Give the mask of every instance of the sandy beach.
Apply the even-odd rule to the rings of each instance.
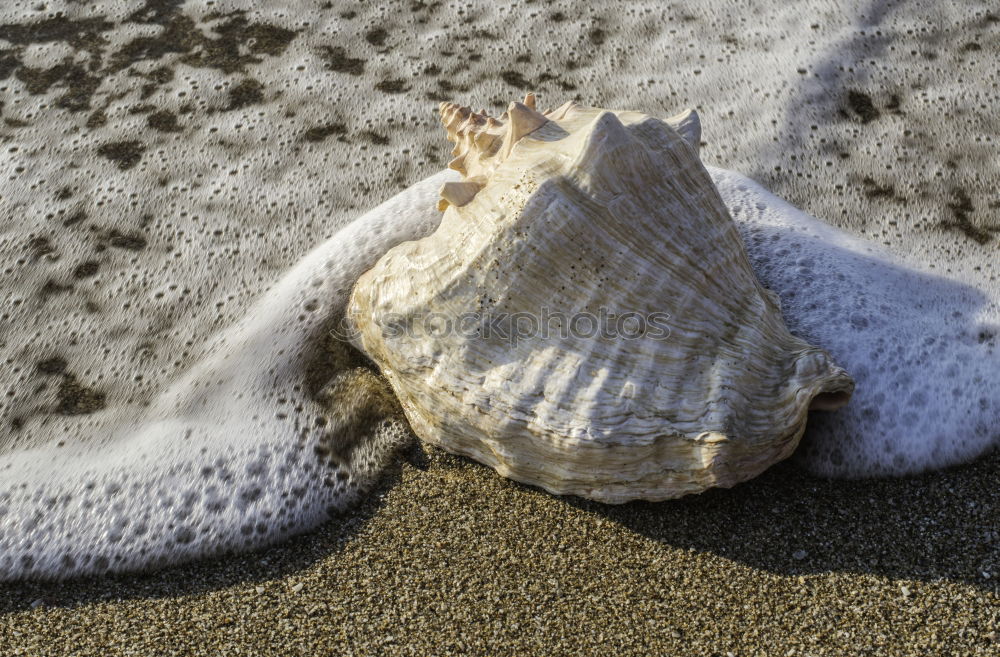
[[[460,458],[417,448],[369,501],[341,520],[267,550],[187,565],[141,576],[116,576],[59,583],[23,583],[3,588],[0,642],[5,655],[285,655],[466,654],[781,655],[991,655],[1000,650],[1000,565],[997,530],[1000,496],[995,485],[996,456],[966,467],[904,480],[842,482],[813,479],[790,465],[780,465],[751,483],[669,503],[608,506],[552,496],[500,478],[492,470]]]
[[[206,353],[210,337],[245,315],[255,299],[308,251],[371,207],[445,167],[449,147],[435,118],[439,101],[454,100],[496,112],[530,89],[550,108],[570,99],[666,116],[691,106],[703,117],[702,161],[743,173],[820,219],[945,272],[975,270],[994,283],[1000,214],[997,99],[1000,14],[989,0],[948,7],[936,2],[775,2],[623,3],[523,2],[508,6],[409,1],[372,4],[287,0],[267,3],[148,0],[138,9],[120,1],[13,3],[0,10],[0,209],[3,309],[0,454],[76,439],[99,454],[107,418],[138,417],[151,399]],[[0,655],[991,655],[1000,654],[1000,458],[995,451],[967,465],[901,478],[830,480],[809,475],[793,458],[747,484],[668,502],[612,506],[556,496],[502,478],[486,467],[414,442],[358,505],[305,534],[253,552],[225,555],[145,573],[0,584]]]

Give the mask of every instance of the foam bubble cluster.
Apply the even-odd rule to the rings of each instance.
[[[757,276],[781,298],[784,317],[791,330],[826,348],[855,379],[856,389],[849,405],[836,413],[814,413],[798,457],[812,470],[825,475],[851,477],[906,474],[965,462],[1000,443],[1000,286],[974,268],[945,277],[934,273],[925,265],[904,260],[871,243],[845,233],[805,214],[739,174],[715,169],[712,174],[741,231]]]
[[[361,364],[357,354],[336,338],[336,327],[353,282],[395,243],[432,231],[439,218],[433,206],[440,182],[432,177],[360,218],[303,258],[234,325],[212,341],[202,358],[158,396],[142,416],[111,412],[102,427],[111,433],[70,445],[51,444],[0,455],[0,578],[47,577],[153,567],[230,550],[246,550],[312,527],[348,506],[374,482],[397,449],[411,437],[397,404],[383,380]]]

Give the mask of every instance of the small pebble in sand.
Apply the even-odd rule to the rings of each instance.
[[[304,585],[302,582],[294,584],[291,588],[292,593],[298,593],[303,589]]]
[[[793,559],[800,561],[804,559],[808,556],[808,551],[800,549],[795,551],[792,555]]]

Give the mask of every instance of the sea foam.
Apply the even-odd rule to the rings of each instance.
[[[1000,288],[971,264],[947,277],[936,274],[928,266],[907,260],[809,216],[740,174],[709,168],[739,228],[758,279],[781,298],[784,319],[792,331],[827,349],[857,382],[851,403],[835,413],[813,413],[797,458],[816,474],[851,478],[914,473],[969,461],[1000,442]]]
[[[228,551],[259,547],[314,526],[363,495],[410,434],[376,378],[355,366],[345,347],[327,336],[341,314],[355,279],[393,245],[430,234],[441,217],[434,207],[438,186],[456,175],[447,170],[422,181],[354,221],[303,258],[260,298],[244,319],[217,337],[204,357],[160,394],[143,417],[105,409],[114,437],[79,441],[73,447],[38,446],[0,456],[0,578],[51,577],[147,568]],[[789,328],[828,350],[858,380],[854,398],[846,408],[832,413],[814,413],[797,458],[818,474],[849,477],[910,473],[964,462],[992,447],[1000,437],[1000,356],[997,352],[998,290],[965,276],[941,277],[806,215],[738,173],[709,169],[740,230],[759,278],[780,296]],[[311,393],[307,379],[318,348],[328,355],[324,387]]]
[[[440,218],[433,206],[440,175],[421,182],[348,225],[303,258],[262,296],[241,321],[219,335],[198,362],[154,400],[145,416],[136,419],[126,406],[102,410],[105,422],[94,427],[112,436],[76,436],[69,444],[54,443],[0,455],[0,579],[61,576],[147,568],[231,550],[251,549],[314,526],[350,503],[373,482],[397,447],[409,438],[404,421],[383,398],[378,380],[353,364],[349,353],[326,335],[344,306],[354,280],[394,244],[430,232]],[[321,388],[311,395],[307,379],[316,360],[324,361]]]

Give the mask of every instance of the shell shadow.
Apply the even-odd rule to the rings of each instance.
[[[729,489],[713,489],[701,494],[663,503],[634,502],[614,507],[568,497],[567,504],[596,513],[654,541],[677,548],[708,552],[780,575],[802,575],[844,572],[928,582],[945,579],[1000,594],[1000,544],[996,530],[1000,516],[1000,492],[994,482],[1000,463],[1000,453],[995,452],[973,464],[912,477],[859,480],[831,480],[814,477],[791,462],[781,463],[754,480]]]

